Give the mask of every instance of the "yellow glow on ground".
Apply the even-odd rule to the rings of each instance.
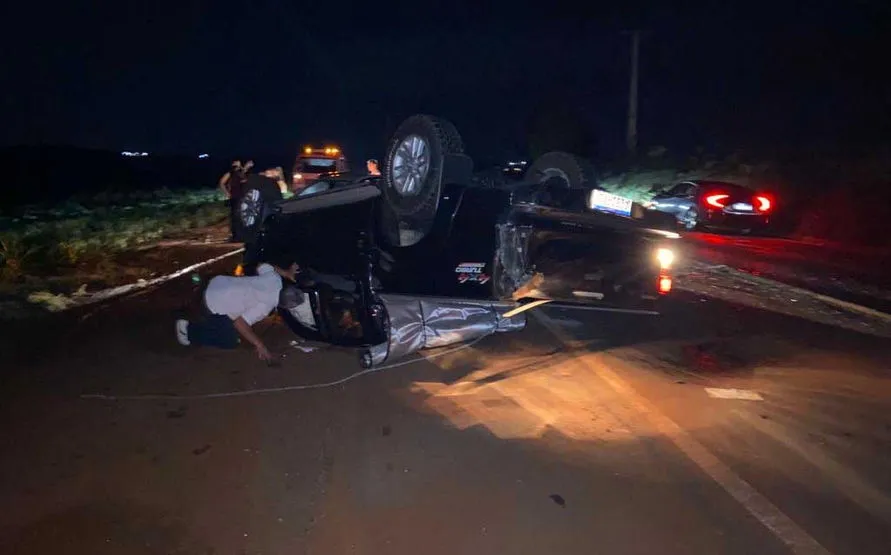
[[[465,355],[464,364],[469,356],[477,368],[453,384],[429,381],[415,382],[410,389],[413,394],[422,398],[424,407],[440,415],[459,430],[481,425],[501,439],[539,438],[551,430],[575,440],[592,441],[608,441],[628,438],[629,425],[608,405],[615,404],[615,396],[596,376],[591,370],[568,355],[535,356],[519,358],[500,355],[487,356],[483,349],[472,349],[474,355]],[[457,361],[446,358],[435,361],[446,373]]]

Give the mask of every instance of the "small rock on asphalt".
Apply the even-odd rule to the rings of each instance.
[[[185,416],[187,408],[183,406],[175,410],[167,411],[167,418],[181,418]]]

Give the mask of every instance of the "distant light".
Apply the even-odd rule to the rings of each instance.
[[[304,148],[304,153],[310,155],[308,154],[312,154],[313,150],[311,147],[308,146]]]
[[[148,153],[144,152],[137,152],[123,151],[120,155],[127,157],[145,157],[149,155]]]
[[[205,159],[209,158],[209,154],[203,153],[201,154],[199,154],[198,157],[200,159]]]

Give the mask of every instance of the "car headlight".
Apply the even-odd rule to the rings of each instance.
[[[303,178],[302,174],[298,173],[297,173],[293,175],[293,178],[297,180],[302,180]]]
[[[672,265],[674,261],[675,257],[674,253],[671,249],[665,248],[658,248],[656,252],[656,258],[659,263],[661,269],[665,270],[669,269]]]

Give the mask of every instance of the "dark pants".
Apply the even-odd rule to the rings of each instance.
[[[188,339],[191,344],[215,347],[226,349],[233,349],[237,347],[239,340],[239,335],[230,316],[214,314],[208,309],[202,297],[203,315],[201,319],[189,323],[188,330]]]
[[[237,240],[239,235],[238,222],[238,211],[239,199],[234,197],[233,197],[228,200],[229,208],[229,217],[230,237]]]

